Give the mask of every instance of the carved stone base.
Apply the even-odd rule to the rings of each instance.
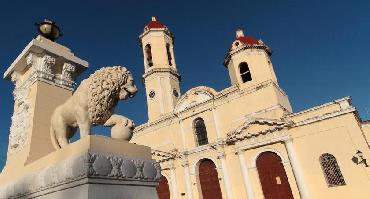
[[[116,141],[108,138],[90,136],[65,148],[52,153],[37,161],[42,161],[37,167],[44,167],[39,169],[35,169],[35,164],[25,166],[24,170],[30,170],[27,175],[20,176],[16,179],[5,183],[2,181],[0,188],[0,196],[6,198],[51,198],[55,199],[74,198],[100,199],[121,198],[130,199],[138,198],[153,199],[157,199],[156,186],[161,176],[160,165],[150,158],[148,147]],[[110,148],[114,152],[120,144],[123,150],[135,150],[138,157],[134,157],[135,152],[126,151],[128,155],[124,155],[124,151],[120,154],[107,152]],[[45,167],[39,165],[48,165],[44,161],[59,159],[63,159],[53,164]],[[62,158],[66,153],[70,153],[74,149],[81,150],[76,154],[72,154],[68,157]],[[107,147],[100,152],[96,150],[103,149],[104,145]],[[83,149],[90,148],[87,150]]]

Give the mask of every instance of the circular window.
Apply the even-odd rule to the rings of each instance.
[[[173,89],[173,94],[175,97],[179,97],[179,94],[177,90],[175,89]]]
[[[155,94],[155,91],[151,90],[153,91],[150,91],[149,96],[150,98],[154,98]]]

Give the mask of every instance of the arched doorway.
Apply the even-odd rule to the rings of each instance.
[[[203,199],[222,199],[222,195],[219,182],[218,175],[215,164],[210,160],[208,159],[201,160],[201,161],[199,165],[199,180],[200,182]]]
[[[170,199],[170,192],[167,179],[162,175],[158,186],[156,188],[158,196],[159,199]]]
[[[263,152],[257,157],[256,164],[263,192],[265,199],[293,199],[292,191],[289,184],[288,179],[281,161],[281,159],[276,153],[272,152]]]

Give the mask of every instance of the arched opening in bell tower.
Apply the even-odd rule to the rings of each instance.
[[[172,56],[170,50],[170,46],[167,42],[166,47],[166,48],[168,60],[169,65],[172,66]]]
[[[151,45],[149,44],[148,43],[145,47],[145,52],[148,66],[150,67],[153,66],[152,55],[151,49]]]
[[[239,64],[239,70],[242,81],[244,83],[252,80],[252,78],[250,70],[247,63],[245,62],[243,62]]]

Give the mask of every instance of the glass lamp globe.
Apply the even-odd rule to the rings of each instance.
[[[38,26],[38,30],[41,35],[52,41],[54,41],[60,37],[61,35],[59,27],[57,26],[55,22],[48,20],[44,20],[44,22],[39,23],[35,24]]]

